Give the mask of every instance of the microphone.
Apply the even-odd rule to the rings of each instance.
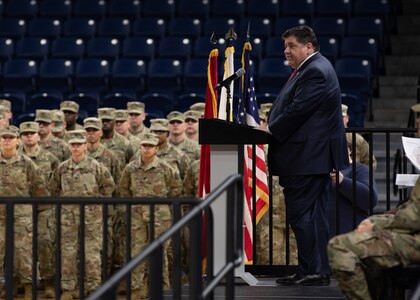
[[[215,90],[219,90],[223,87],[227,88],[229,86],[232,81],[244,75],[245,74],[245,70],[242,68],[240,68],[233,74],[218,84],[214,87]]]

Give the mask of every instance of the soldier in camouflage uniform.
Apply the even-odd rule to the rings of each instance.
[[[189,158],[191,162],[200,158],[200,148],[197,141],[195,141],[188,139],[185,132],[186,130],[185,117],[183,113],[176,111],[172,111],[174,112],[169,113],[167,117],[169,123],[168,127],[169,131],[169,137],[168,139],[170,144],[176,147],[184,152]]]
[[[198,120],[200,117],[200,113],[196,111],[192,110],[189,110],[184,113],[186,128],[185,132],[188,139],[198,142],[199,126]]]
[[[51,110],[52,114],[52,124],[53,122],[52,134],[56,137],[60,139],[64,139],[66,131],[66,126],[64,113],[62,110],[54,109],[55,110]]]
[[[102,129],[103,135],[101,139],[102,144],[107,148],[113,151],[118,157],[120,161],[122,168],[129,162],[132,157],[134,153],[134,148],[126,138],[114,130],[115,126],[115,108],[109,108],[105,107],[98,109],[98,117],[102,122]]]
[[[7,128],[3,128],[0,132],[0,193],[1,197],[40,197],[49,195],[44,178],[40,170],[30,158],[17,152],[19,129],[14,126],[10,126]],[[14,208],[14,278],[15,276],[14,288],[17,288],[18,284],[23,284],[25,291],[24,299],[28,300],[32,299],[32,239],[32,205],[17,204]],[[4,259],[5,253],[5,233],[6,229],[5,218],[5,208],[2,204],[0,207],[0,274],[3,274]]]
[[[357,229],[352,232],[334,237],[329,243],[328,250],[331,268],[340,288],[347,299],[360,299],[367,300],[375,298],[376,300],[384,288],[388,295],[393,284],[387,286],[383,270],[399,266],[405,266],[411,263],[420,263],[420,223],[419,219],[420,213],[420,181],[419,179],[413,189],[409,200],[393,211],[382,215],[374,215],[361,222]]]
[[[357,132],[355,137],[356,141],[356,161],[364,164],[369,165],[369,143],[358,133]],[[348,110],[348,106],[344,104],[342,104],[342,113],[344,125],[346,129],[349,121]],[[352,143],[352,133],[348,132],[347,134],[346,132],[346,138],[348,143]],[[373,170],[376,170],[377,162],[375,157],[373,154]]]
[[[5,121],[4,121],[6,126],[9,126],[10,124],[10,120],[11,120],[13,116],[12,109],[11,101],[10,101],[6,99],[0,99],[0,105],[5,107],[6,111],[5,117]]]
[[[70,157],[70,154],[67,143],[57,138],[52,135],[52,130],[53,126],[52,121],[52,114],[50,110],[37,109],[36,112],[35,122],[39,123],[39,134],[40,138],[39,145],[45,150],[51,152],[55,156],[62,162]]]
[[[129,132],[133,135],[139,137],[140,137],[141,134],[150,132],[148,128],[144,125],[144,121],[146,117],[145,108],[145,107],[144,103],[136,101],[132,101],[134,102],[128,102],[127,104],[127,108],[129,116]]]
[[[79,109],[79,104],[73,101],[67,100],[60,103],[60,110],[63,111],[66,125],[66,132],[68,132],[74,130],[78,130],[83,129],[83,126],[77,124],[78,115]]]
[[[198,102],[193,104],[192,104],[189,109],[195,111],[197,111],[199,113],[199,117],[203,117],[204,116],[205,104],[204,102]]]
[[[53,204],[42,204],[38,206],[38,243],[39,265],[40,275],[45,282],[45,296],[48,298],[54,298],[55,293],[54,288],[54,281],[55,268],[54,270],[55,262],[55,212]],[[38,144],[39,134],[38,136],[39,126],[37,122],[24,122],[20,124],[21,142],[22,142],[18,149],[18,152],[31,158],[34,163],[41,169],[45,182],[49,182],[52,172],[56,169],[60,162],[53,154],[47,151],[41,151],[41,148]]]
[[[62,256],[61,287],[63,292],[60,299],[63,300],[73,299],[72,291],[73,293],[77,287],[78,261],[78,251],[85,251],[85,285],[87,293],[91,293],[101,285],[101,262],[102,240],[102,207],[99,205],[85,205],[85,249],[78,249],[79,241],[79,231],[80,209],[79,205],[63,205],[61,213],[61,244]],[[108,169],[94,159],[85,154],[87,148],[86,141],[86,134],[85,130],[74,130],[69,133],[69,148],[71,152],[71,158],[63,162],[59,166],[54,172],[50,182],[50,188],[52,196],[73,197],[110,197],[115,189],[115,183]]]
[[[183,180],[184,194],[187,197],[197,197],[198,195],[198,184],[199,178],[200,160],[196,160],[191,163],[190,164],[188,168],[185,176]]]
[[[3,105],[0,105],[0,130],[5,127],[7,127],[7,120],[6,116],[7,112],[6,106],[5,108]]]
[[[177,197],[182,195],[182,182],[177,171],[156,156],[157,150],[158,139],[155,134],[148,133],[141,136],[141,158],[135,161],[130,162],[123,171],[119,185],[119,193],[121,197]],[[150,242],[148,235],[150,224],[149,205],[132,205],[132,218],[131,247],[133,255],[140,253]],[[147,263],[136,268],[132,274],[133,299],[144,299],[148,294],[148,270]],[[157,205],[155,212],[155,236],[157,237],[170,227],[172,222],[171,210],[169,205]],[[163,273],[164,289],[168,289],[170,285],[168,273],[168,268],[167,253],[169,242],[164,243],[163,256],[164,264]]]

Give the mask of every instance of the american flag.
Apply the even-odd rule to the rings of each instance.
[[[252,66],[250,64],[250,54],[252,47],[250,43],[246,42],[243,49],[242,58],[242,66],[245,70],[245,74],[242,80],[240,92],[240,97],[238,107],[237,122],[241,124],[246,124],[255,127],[259,127],[260,123],[258,111],[258,106],[255,91]],[[245,198],[244,221],[245,225],[244,236],[244,243],[246,263],[252,263],[253,253],[253,219],[252,221],[253,212],[253,149],[252,145],[244,145],[244,192]],[[256,225],[268,209],[269,200],[267,176],[265,160],[264,145],[255,145],[256,161],[256,199],[255,203],[256,211]]]

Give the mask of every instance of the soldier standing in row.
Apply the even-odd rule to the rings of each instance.
[[[3,197],[40,197],[49,195],[44,178],[40,170],[30,158],[17,152],[19,129],[13,126],[0,130],[0,195]],[[28,300],[32,299],[32,261],[33,257],[32,252],[32,206],[28,204],[19,204],[14,206],[14,273],[15,281],[13,285],[16,290],[19,283],[23,285],[25,292],[24,299]],[[2,204],[0,207],[0,274],[3,274],[4,259],[5,253],[5,234],[6,230],[5,209]]]
[[[78,129],[83,129],[82,125],[77,124],[78,115],[79,111],[79,104],[73,101],[67,100],[60,103],[60,110],[63,111],[66,125],[66,132]]]
[[[189,110],[184,113],[186,128],[185,132],[188,139],[195,141],[198,143],[199,125],[198,120],[200,117],[200,113],[196,111],[192,110]]]
[[[85,249],[79,249],[79,235],[80,209],[79,205],[63,205],[61,213],[61,246],[62,256],[61,287],[63,292],[60,299],[63,300],[69,300],[73,299],[73,294],[76,290],[77,285],[78,263],[78,253],[85,250],[85,280],[87,294],[91,293],[101,285],[101,264],[102,236],[102,207],[99,205],[85,205]],[[71,154],[71,158],[63,162],[59,166],[54,172],[50,183],[50,187],[52,196],[70,197],[111,197],[115,189],[115,183],[108,169],[94,159],[85,154],[87,149],[86,140],[86,134],[85,130],[74,130],[68,133],[69,139],[69,147]]]
[[[62,110],[54,109],[55,110],[51,110],[52,114],[52,124],[53,122],[52,134],[56,137],[60,139],[65,139],[66,127],[64,112]]]
[[[134,101],[132,102],[128,102],[127,104],[127,108],[129,116],[129,130],[131,134],[135,136],[140,137],[141,134],[150,132],[148,128],[144,125],[144,121],[146,117],[145,109],[145,105],[141,102]]]
[[[148,133],[141,136],[140,158],[128,164],[124,170],[120,181],[118,190],[121,197],[179,197],[182,193],[182,182],[177,171],[156,156],[157,150],[158,139],[155,134]],[[131,246],[132,252],[135,256],[142,251],[149,243],[150,217],[149,205],[132,205],[132,235]],[[132,278],[133,299],[143,299],[147,297],[148,293],[148,269],[147,264],[143,264],[133,271]],[[160,235],[171,226],[172,220],[171,210],[169,205],[157,205],[155,208],[155,221],[154,228],[156,237]],[[170,285],[168,271],[167,251],[169,246],[169,241],[164,244],[163,254],[164,266],[163,271],[164,289],[168,289]]]
[[[10,120],[11,120],[13,115],[12,110],[12,106],[10,101],[5,99],[0,99],[0,105],[5,107],[5,119],[4,121],[6,126],[9,126],[10,124]]]

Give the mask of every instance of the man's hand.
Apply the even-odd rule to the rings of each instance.
[[[333,184],[337,183],[336,182],[336,170],[332,169],[334,170],[330,173],[330,178]],[[339,185],[342,182],[344,177],[342,173],[340,172],[338,172],[339,176]]]
[[[362,233],[367,232],[371,232],[373,231],[374,223],[373,223],[368,219],[364,219],[355,230],[355,232]]]

